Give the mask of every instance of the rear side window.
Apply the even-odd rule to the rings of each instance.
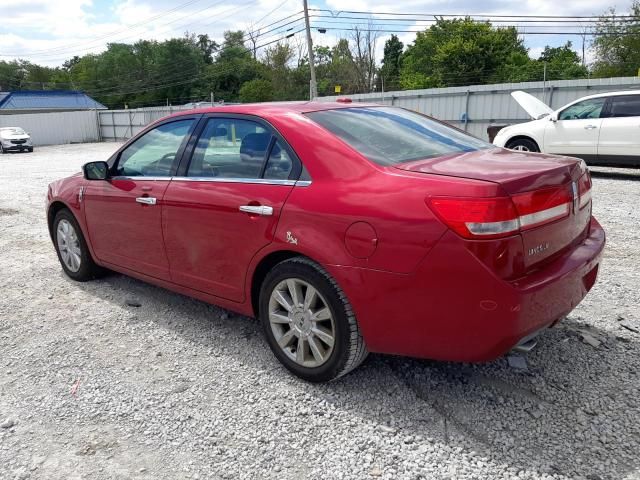
[[[631,117],[640,116],[640,95],[630,95],[628,96],[621,96],[612,98],[610,110],[607,116],[610,117]]]
[[[204,130],[199,139],[188,169],[187,176],[201,177],[245,178],[249,179],[260,178],[267,151],[273,135],[257,122],[241,119],[213,118],[208,120]]]
[[[308,113],[308,117],[340,138],[373,162],[385,166],[451,154],[474,151],[482,149],[493,148],[493,145],[422,115],[404,109],[389,107],[357,107],[350,108],[320,111]]]

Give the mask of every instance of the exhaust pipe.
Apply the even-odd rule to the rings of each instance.
[[[528,353],[535,348],[537,344],[537,340],[535,338],[531,338],[527,339],[526,338],[521,341],[514,347],[513,346],[512,352],[525,354]]]

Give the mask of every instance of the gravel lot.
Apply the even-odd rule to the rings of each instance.
[[[558,327],[545,332],[537,349],[526,357],[527,369],[512,367],[506,358],[484,365],[442,363],[373,355],[354,373],[327,385],[308,385],[287,374],[270,353],[255,321],[117,274],[86,284],[75,283],[63,275],[48,235],[43,210],[47,183],[74,172],[86,161],[106,159],[117,144],[86,144],[36,148],[34,154],[0,155],[0,479],[232,479],[249,478],[282,479],[387,479],[640,478],[640,172],[600,176],[594,180],[595,213],[608,232],[608,244],[598,283],[584,302]]]

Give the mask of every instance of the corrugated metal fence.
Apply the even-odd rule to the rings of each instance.
[[[99,112],[99,117],[100,131],[102,139],[106,141],[114,141],[127,139],[139,133],[146,125],[170,114],[180,111],[189,109],[191,107],[177,106],[150,107],[134,109],[114,110],[104,110]]]
[[[529,117],[511,97],[510,92],[517,90],[524,90],[539,98],[555,109],[580,97],[596,93],[615,90],[640,89],[640,77],[622,77],[618,78],[516,83],[443,88],[350,95],[354,102],[372,102],[400,106],[424,113],[457,126],[481,138],[487,138],[486,130],[489,125],[502,125],[528,121]],[[0,126],[19,126],[31,133],[34,145],[61,144],[67,143],[122,140],[127,139],[141,131],[148,124],[169,114],[191,108],[182,106],[163,106],[134,109],[0,115]],[[318,98],[321,102],[335,100],[339,96]]]
[[[514,83],[402,91],[321,97],[319,101],[332,101],[338,98],[349,97],[355,102],[372,102],[398,106],[421,112],[459,127],[480,138],[487,139],[487,126],[512,124],[530,120],[526,113],[510,96],[511,91],[523,90],[539,98],[553,109],[557,109],[570,102],[584,96],[609,91],[633,89],[640,89],[640,77],[620,77],[616,78]]]
[[[43,113],[0,115],[0,127],[20,127],[30,133],[34,146],[57,144],[74,143],[95,142],[100,140],[97,111],[80,111]]]

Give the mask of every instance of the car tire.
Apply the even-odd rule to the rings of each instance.
[[[33,149],[35,148],[31,147],[29,149],[28,147],[28,152],[31,153],[35,150]]]
[[[334,380],[346,374],[361,364],[367,356],[368,352],[353,311],[345,295],[332,277],[318,264],[304,257],[295,257],[277,264],[267,275],[261,286],[259,301],[259,316],[267,342],[277,359],[291,372],[302,379],[314,383]],[[286,309],[287,302],[292,309]]]
[[[96,278],[103,272],[102,268],[95,264],[92,258],[81,230],[73,214],[68,209],[63,209],[58,212],[54,219],[52,229],[52,236],[54,245],[61,265],[67,276],[77,281],[84,282]]]
[[[541,152],[538,146],[533,140],[525,138],[520,138],[511,141],[507,143],[506,148],[517,151],[532,152]]]
[[[4,154],[7,152],[4,149],[4,148],[0,143],[0,154]]]

